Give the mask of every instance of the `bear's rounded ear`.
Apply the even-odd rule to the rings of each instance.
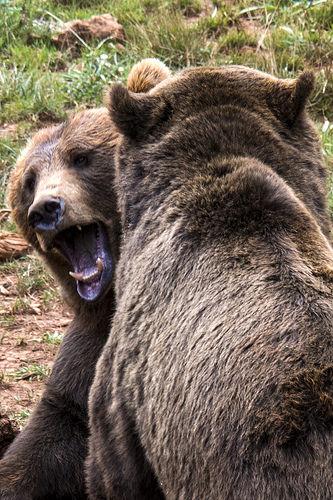
[[[159,122],[165,119],[167,111],[167,103],[159,96],[152,96],[148,94],[140,93],[133,93],[121,84],[114,84],[110,90],[108,98],[108,106],[112,121],[121,133],[127,137],[133,139],[138,139],[144,135]]]
[[[304,71],[297,79],[291,80],[278,80],[276,84],[272,86],[271,90],[268,94],[267,99],[268,104],[276,116],[289,126],[293,125],[298,117],[304,109],[315,85],[315,78],[313,72],[309,71]]]
[[[164,63],[157,59],[151,58],[146,58],[134,65],[129,74],[127,81],[127,89],[136,93],[143,93],[147,92],[153,88],[158,84],[171,76],[171,72],[167,66]]]

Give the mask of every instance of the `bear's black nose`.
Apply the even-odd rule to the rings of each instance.
[[[39,200],[31,206],[28,212],[28,222],[30,226],[37,230],[46,231],[55,230],[61,221],[63,216],[65,204],[63,199],[59,198],[50,197]]]

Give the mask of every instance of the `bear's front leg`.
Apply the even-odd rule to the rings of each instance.
[[[0,498],[8,500],[28,500],[53,498],[55,499],[66,498],[85,499],[82,465],[85,458],[87,449],[88,429],[86,420],[83,414],[73,412],[71,407],[66,408],[59,395],[55,395],[51,398],[50,395],[43,397],[27,426],[12,444],[0,463]]]

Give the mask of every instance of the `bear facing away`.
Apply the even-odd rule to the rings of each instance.
[[[316,132],[304,109],[313,85],[313,75],[304,72],[297,80],[282,80],[245,67],[191,68],[161,82],[147,94],[136,95],[119,85],[112,87],[109,105],[112,119],[122,136],[116,152],[116,184],[122,220],[123,242],[116,278],[116,309],[112,332],[99,359],[89,401],[91,436],[87,466],[90,498],[127,499],[154,498],[183,499],[327,499],[333,496],[333,253],[329,242],[330,226],[326,202],[326,173]]]
[[[74,318],[65,336],[42,398],[25,428],[11,446],[0,464],[0,498],[21,500],[42,499],[86,498],[84,479],[84,462],[87,450],[88,422],[87,408],[88,394],[98,357],[110,332],[111,319],[114,311],[114,271],[118,258],[120,238],[120,223],[113,184],[114,174],[114,149],[118,134],[105,108],[88,110],[75,114],[63,124],[41,130],[35,135],[22,153],[12,174],[9,189],[9,199],[14,218],[19,228],[44,261],[62,287],[65,297],[74,309]],[[148,65],[157,74],[165,75],[169,72],[159,61],[143,60],[132,73],[129,88],[140,90],[141,72],[146,73]]]

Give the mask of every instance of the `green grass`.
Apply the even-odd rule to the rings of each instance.
[[[12,372],[7,373],[7,377],[12,379],[16,381],[21,380],[36,380],[40,381],[46,379],[50,372],[49,368],[47,366],[36,364],[30,364],[32,365],[23,366]]]
[[[27,298],[23,298],[19,296],[15,299],[11,309],[11,313],[12,315],[29,313],[31,311],[30,304],[30,300]]]
[[[44,266],[39,259],[34,256],[27,256],[24,261],[24,266],[21,267],[21,271],[18,277],[17,291],[20,296],[24,296],[28,294],[31,294],[35,291],[52,287],[53,280],[45,270]]]
[[[83,104],[92,104],[100,101],[102,86],[113,80],[124,80],[132,63],[142,57],[151,56],[160,57],[175,69],[188,65],[235,63],[249,64],[285,76],[291,76],[305,67],[312,66],[319,70],[329,65],[333,55],[332,31],[333,13],[331,2],[321,0],[310,3],[306,1],[263,1],[215,2],[217,9],[189,23],[188,16],[200,15],[200,4],[199,0],[116,0],[91,2],[75,1],[60,3],[46,0],[42,1],[2,0],[1,7],[3,15],[0,20],[1,77],[0,98],[3,104],[0,113],[0,119],[13,120],[47,118],[55,120],[62,119],[67,109]],[[69,51],[60,54],[52,42],[52,36],[61,23],[76,18],[87,18],[94,14],[113,13],[124,26],[127,40],[123,51],[111,40],[82,45],[82,50],[76,58]],[[326,77],[329,81],[328,89],[332,88],[332,76],[328,70]],[[316,108],[316,112],[322,112],[322,98]],[[254,27],[249,29],[249,22]]]
[[[60,345],[63,339],[63,335],[62,333],[57,331],[53,332],[46,331],[42,338],[42,342],[51,345]]]
[[[36,255],[32,254],[33,255],[28,255],[19,259],[12,260],[2,263],[0,270],[2,274],[11,273],[17,275],[17,297],[23,299],[26,295],[30,295],[35,291],[44,289],[53,290],[55,294],[54,281],[52,277],[46,272],[45,268],[40,260]]]
[[[85,0],[68,0],[60,2],[53,0],[0,0],[0,123],[18,123],[17,133],[12,137],[0,140],[0,207],[5,206],[5,189],[10,171],[22,145],[33,131],[44,124],[61,120],[65,117],[68,110],[100,104],[104,87],[113,81],[125,81],[132,64],[143,57],[159,57],[174,70],[189,65],[245,64],[285,77],[293,77],[306,68],[313,68],[318,76],[316,90],[311,102],[311,111],[321,129],[325,120],[333,123],[333,73],[330,66],[333,56],[333,4],[331,0],[279,0],[263,1],[240,0],[234,2],[218,0],[211,3],[213,8],[202,11],[202,2],[198,0],[98,0],[92,3]],[[103,13],[112,13],[124,27],[127,39],[121,46],[112,39],[81,44],[77,52],[66,51],[60,52],[51,39],[64,22],[78,18],[83,19]],[[332,159],[333,139],[331,129],[323,133],[324,146],[328,159]]]
[[[13,416],[13,420],[19,425],[19,429],[22,430],[29,418],[31,414],[31,411],[27,409],[23,409],[19,412],[14,414]]]
[[[16,289],[16,295],[15,299],[6,313],[2,312],[0,316],[0,326],[8,330],[14,327],[20,320],[18,315],[27,313],[30,314],[36,312],[35,297],[38,297],[38,304],[36,308],[46,310],[50,308],[59,296],[59,292],[55,285],[54,278],[48,273],[40,259],[34,254],[23,257],[3,262],[0,267],[0,272],[2,276],[11,275],[17,276]],[[12,223],[4,223],[1,228],[8,230],[14,229]]]
[[[7,332],[12,328],[13,328],[16,322],[16,316],[12,314],[8,313],[6,314],[2,314],[0,317],[0,326],[1,330],[2,328]],[[1,335],[0,341],[0,345],[2,344],[5,337],[5,335]]]
[[[6,205],[6,188],[11,168],[14,164],[18,153],[23,143],[16,139],[10,139],[0,138],[0,209]]]

